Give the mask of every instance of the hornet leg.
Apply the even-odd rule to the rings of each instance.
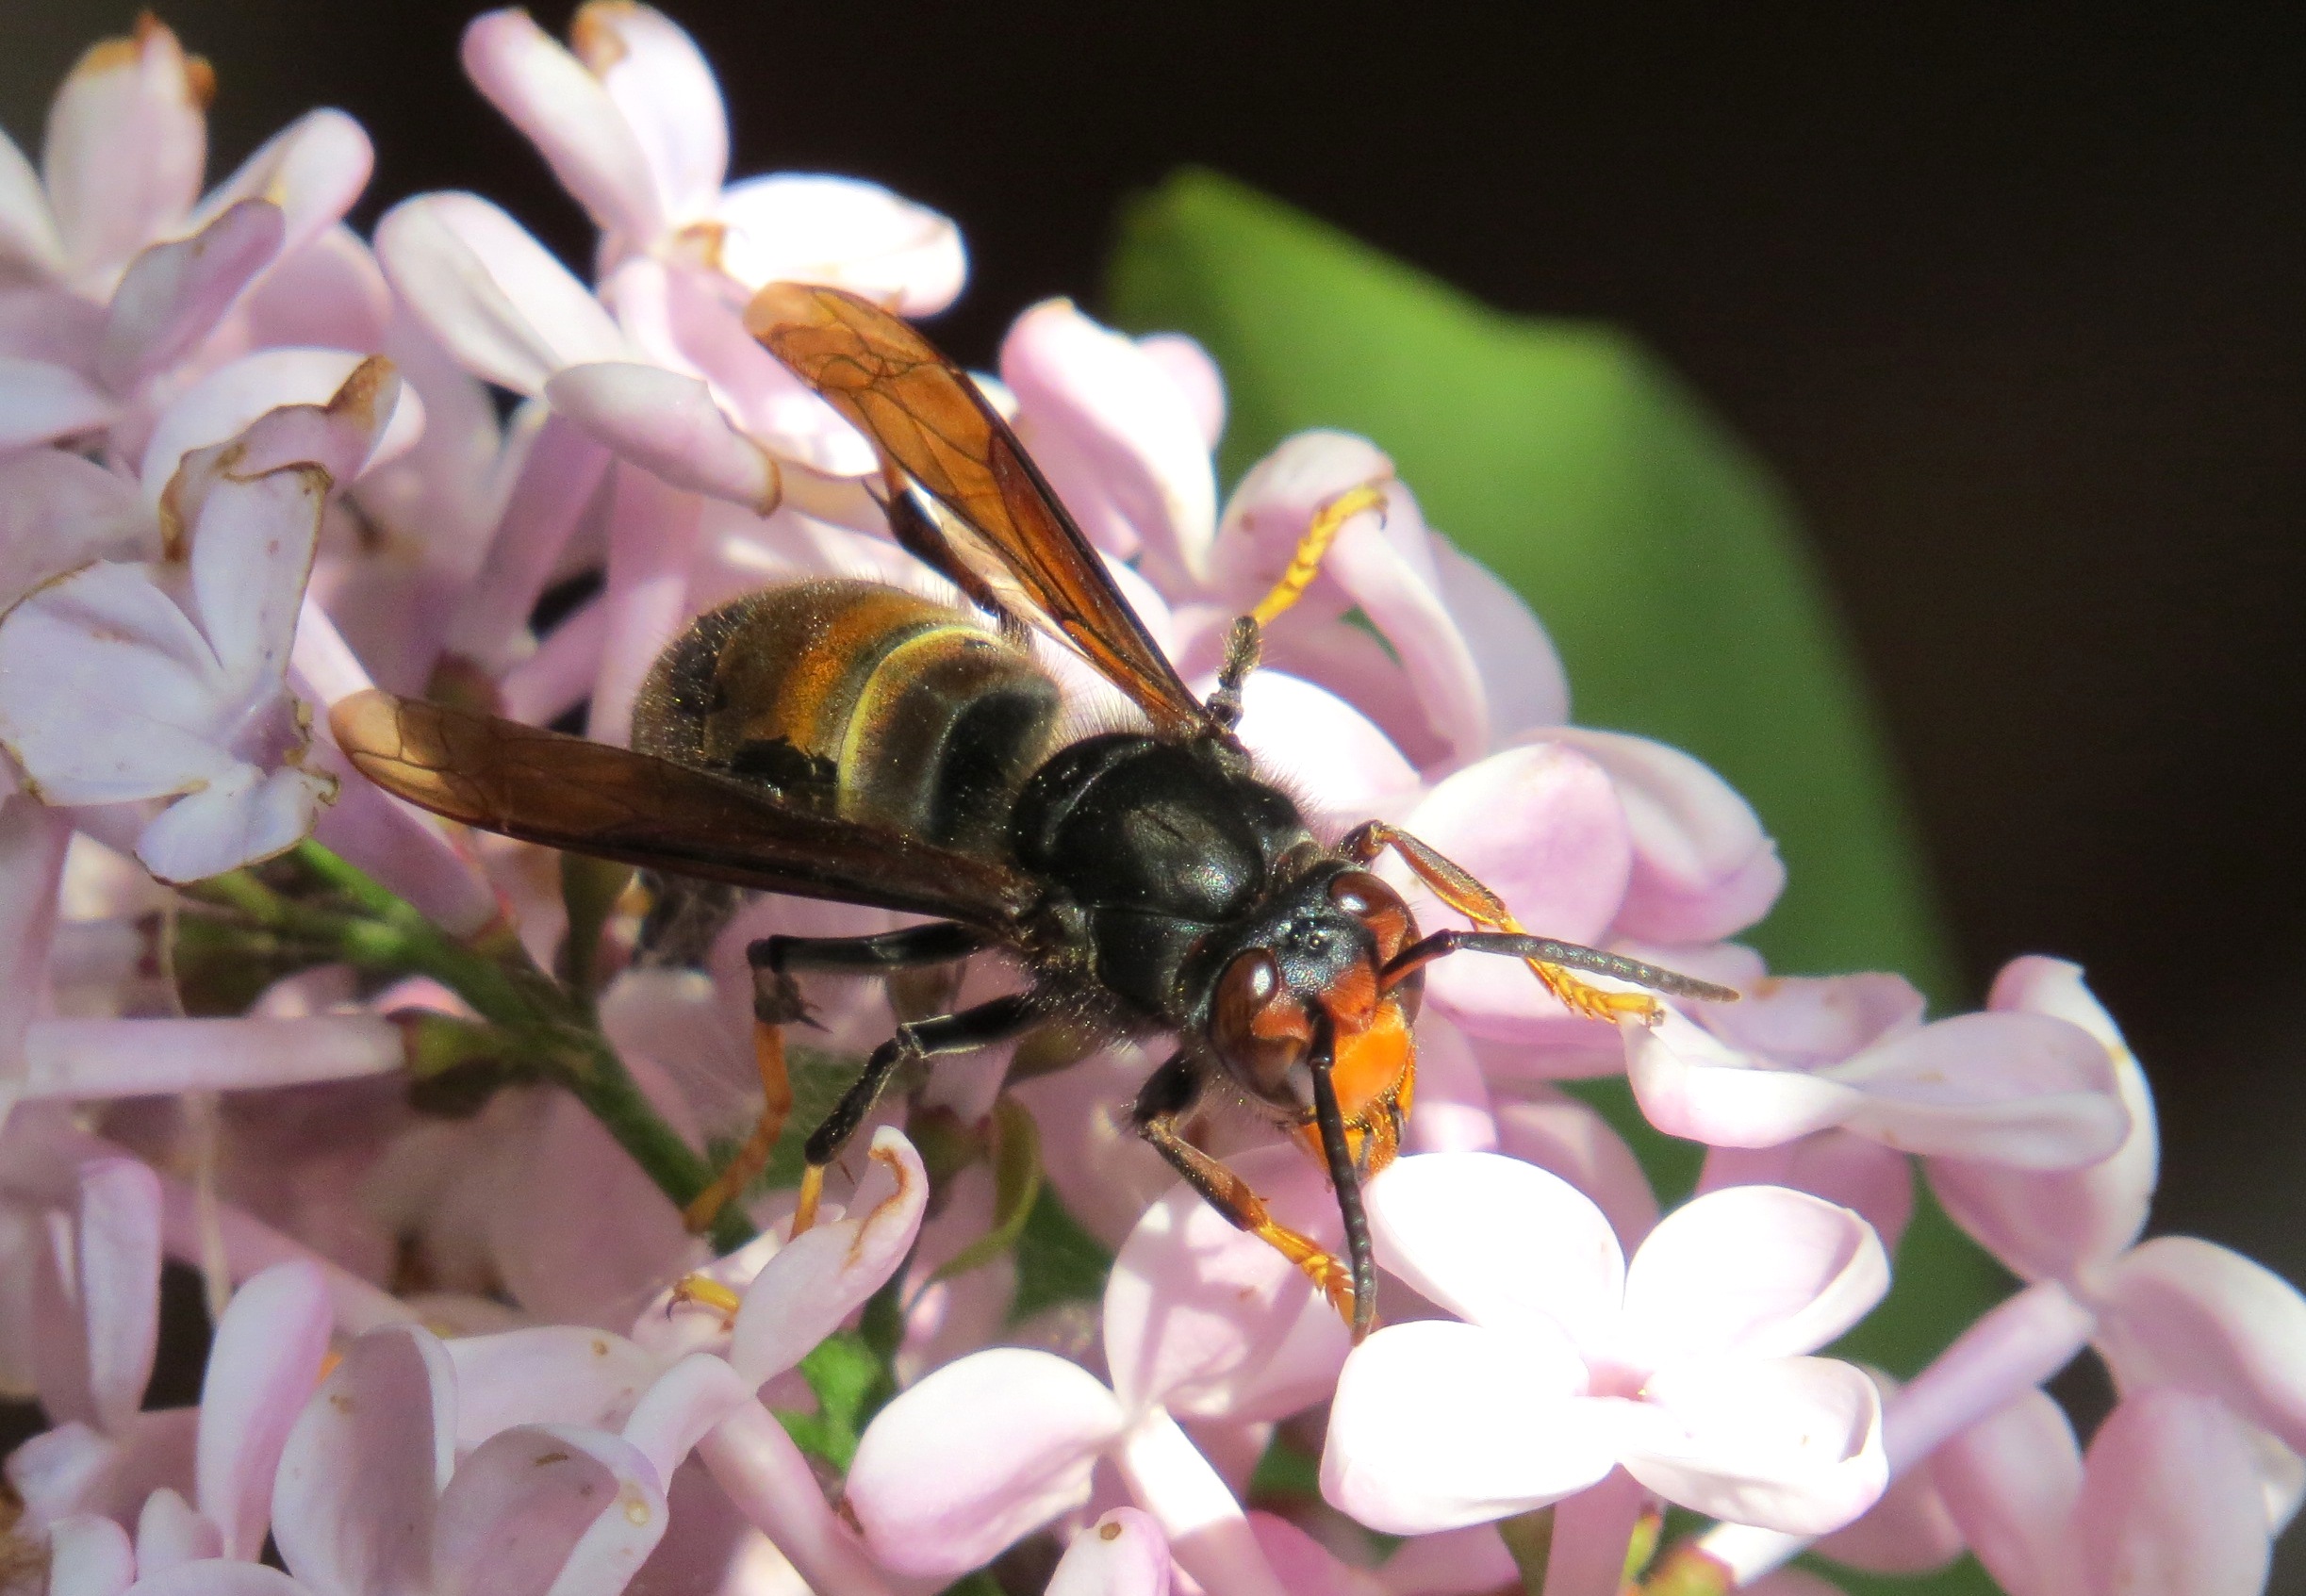
[[[850,938],[768,937],[753,943],[747,952],[755,976],[753,1049],[763,1091],[763,1107],[747,1140],[711,1183],[683,1212],[691,1232],[706,1231],[726,1204],[739,1196],[767,1164],[794,1104],[782,1031],[786,1024],[806,1019],[806,1009],[788,972],[796,968],[871,973],[958,961],[989,945],[982,932],[943,921],[872,936]]]
[[[1458,944],[1472,950],[1518,953],[1548,992],[1574,1014],[1609,1021],[1629,1016],[1654,1024],[1662,1012],[1655,999],[1644,994],[1610,992],[1572,975],[1570,965],[1630,979],[1642,979],[1626,972],[1651,968],[1625,960],[1609,968],[1612,956],[1599,951],[1528,937],[1501,898],[1467,871],[1417,838],[1379,820],[1358,827],[1341,844],[1341,851],[1365,864],[1390,847],[1448,905],[1484,930],[1524,939],[1524,946]],[[1661,989],[1691,995],[1716,996],[1728,989],[1710,988],[1705,993],[1690,992],[1688,978],[1676,978],[1675,984]],[[1403,974],[1452,948],[1443,945],[1401,970]]]
[[[1195,1104],[1201,1086],[1201,1064],[1192,1056],[1179,1052],[1154,1073],[1139,1094],[1131,1115],[1137,1130],[1206,1201],[1232,1225],[1268,1243],[1306,1275],[1360,1337],[1375,1319],[1374,1266],[1358,1258],[1350,1268],[1310,1239],[1274,1221],[1261,1198],[1235,1172],[1184,1140],[1175,1122]],[[1325,1151],[1335,1180],[1339,1156],[1342,1154],[1346,1181],[1340,1186],[1341,1208],[1347,1215],[1349,1242],[1355,1230],[1360,1233],[1359,1252],[1366,1258],[1368,1241],[1350,1154],[1344,1154],[1342,1119],[1337,1126],[1339,1154],[1329,1153],[1325,1130]],[[1332,1116],[1336,1108],[1333,1087],[1328,1093]],[[1316,1070],[1316,1082],[1325,1081],[1327,1072]]]
[[[873,1108],[891,1077],[902,1064],[950,1053],[973,1050],[1013,1038],[1044,1023],[1049,1012],[1039,995],[1029,992],[997,998],[960,1012],[899,1025],[897,1035],[875,1049],[861,1074],[805,1144],[805,1164],[792,1234],[799,1235],[813,1225],[823,1187],[824,1173]]]

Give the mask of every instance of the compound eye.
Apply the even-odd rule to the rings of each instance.
[[[1264,949],[1250,949],[1231,960],[1219,979],[1212,1007],[1211,1036],[1221,1057],[1245,1088],[1263,1099],[1294,1103],[1287,1083],[1290,1071],[1304,1056],[1310,1042],[1311,1021],[1303,1004],[1285,989],[1275,957]]]
[[[1383,880],[1367,871],[1352,870],[1341,874],[1329,883],[1328,893],[1332,905],[1361,921],[1373,933],[1380,962],[1390,960],[1416,937],[1414,919],[1401,897]]]

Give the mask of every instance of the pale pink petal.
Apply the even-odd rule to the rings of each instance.
[[[264,773],[253,765],[243,765],[167,808],[140,836],[136,857],[160,880],[176,883],[198,880],[277,856],[312,833],[321,808],[336,792],[336,780],[291,767]]]
[[[1621,1456],[1627,1472],[1672,1502],[1723,1520],[1797,1534],[1817,1535],[1843,1526],[1873,1505],[1887,1484],[1878,1391],[1870,1377],[1850,1364],[1816,1357],[1738,1358],[1686,1363],[1653,1374],[1644,1389],[1645,1406],[1665,1423],[1642,1429]]]
[[[1816,1550],[1821,1556],[1849,1567],[1873,1572],[1914,1573],[1939,1568],[1960,1555],[1967,1543],[1928,1468],[1918,1468],[1894,1477],[1880,1500],[1855,1522],[1820,1541]]]
[[[480,91],[538,148],[557,178],[603,231],[634,241],[654,239],[666,221],[650,166],[633,130],[600,80],[573,55],[544,33],[523,10],[506,9],[482,13],[466,27],[461,49],[462,65]]]
[[[438,1339],[420,1329],[394,1327],[374,1331],[354,1341],[291,1428],[283,1453],[272,1501],[273,1538],[291,1574],[321,1596],[371,1596],[377,1592],[421,1588],[427,1581],[436,1496],[451,1477],[454,1441],[454,1374]]]
[[[1114,1455],[1116,1469],[1130,1492],[1160,1527],[1178,1570],[1208,1590],[1236,1592],[1243,1596],[1286,1596],[1230,1489],[1169,1414],[1157,1408],[1131,1427]]]
[[[872,1166],[842,1219],[812,1228],[776,1252],[746,1292],[727,1358],[755,1387],[793,1367],[880,1288],[903,1261],[918,1232],[929,1193],[929,1181],[917,1152],[900,1131],[886,1126],[875,1132],[868,1152]]]
[[[0,354],[60,366],[90,378],[107,307],[59,287],[8,282],[0,285]]]
[[[374,248],[388,278],[424,325],[476,376],[523,394],[537,394],[552,372],[569,364],[629,358],[626,342],[594,296],[504,211],[473,194],[450,192],[418,196],[396,206],[378,222]]]
[[[112,1505],[127,1447],[74,1418],[27,1439],[8,1456],[5,1467],[8,1486],[24,1505],[24,1517],[33,1525],[62,1522],[74,1515],[105,1509]],[[58,1416],[58,1407],[43,1386],[41,1406],[52,1420]]]
[[[667,1529],[664,1493],[654,1469],[634,1447],[615,1436],[561,1424],[507,1429],[482,1444],[460,1465],[438,1502],[432,1588],[442,1596],[618,1596]]]
[[[877,1558],[900,1574],[949,1578],[984,1564],[1020,1538],[1087,1500],[1095,1458],[1124,1428],[1124,1413],[1111,1391],[1077,1366],[1044,1352],[996,1348],[947,1365],[895,1398],[867,1426],[848,1476],[847,1498]]]
[[[252,348],[318,347],[390,353],[399,362],[406,359],[414,323],[396,322],[393,293],[367,243],[342,222],[325,227],[301,247],[289,247],[241,300],[236,316]]]
[[[223,1551],[217,1527],[199,1513],[174,1489],[163,1488],[147,1497],[138,1516],[136,1534],[136,1557],[139,1573],[146,1578],[189,1561],[220,1558]]]
[[[0,801],[0,1121],[22,1090],[30,1067],[23,1046],[26,1028],[52,999],[51,981],[59,893],[72,835],[69,822],[62,814],[28,798],[17,794]]]
[[[608,617],[604,607],[595,600],[568,615],[538,643],[534,652],[506,669],[496,683],[500,712],[507,717],[534,725],[548,725],[585,701],[598,676]]]
[[[220,1558],[188,1562],[143,1579],[131,1588],[136,1596],[310,1596],[306,1588],[275,1568],[237,1559]]]
[[[1145,1213],[1117,1255],[1104,1298],[1105,1352],[1115,1391],[1124,1407],[1134,1412],[1160,1404],[1185,1417],[1277,1418],[1315,1402],[1332,1381],[1348,1347],[1344,1325],[1302,1273],[1267,1244],[1237,1229],[1181,1181]],[[1334,1248],[1340,1225],[1326,1183],[1312,1164],[1293,1149],[1276,1147],[1231,1160],[1236,1172],[1260,1193],[1278,1221]]]
[[[1608,1222],[1589,1199],[1552,1172],[1497,1154],[1458,1153],[1405,1158],[1368,1183],[1366,1202],[1378,1259],[1428,1298],[1461,1318],[1511,1336],[1565,1335],[1581,1347],[1603,1347],[1612,1336],[1625,1282],[1625,1263]],[[1486,1216],[1480,1226],[1464,1223],[1471,1212]]]
[[[1021,434],[1092,541],[1126,558],[1145,547],[1161,571],[1191,578],[1204,572],[1217,512],[1214,470],[1191,400],[1142,347],[1083,316],[1068,302],[1058,299],[1029,308],[1015,321],[1001,346],[1001,374],[1022,406]]]
[[[2056,1403],[2039,1390],[2030,1390],[1943,1445],[1929,1460],[1927,1471],[1973,1554],[2010,1596],[2051,1596],[2065,1589],[2078,1555],[2070,1520],[2083,1486],[2083,1460],[2070,1425]]]
[[[182,360],[213,330],[257,274],[279,255],[286,232],[281,208],[266,200],[249,198],[228,207],[193,236],[150,246],[130,262],[114,296],[97,356],[97,374],[113,392],[128,394],[150,376]]]
[[[1437,588],[1422,519],[1406,487],[1396,482],[1387,485],[1384,536],[1360,517],[1341,532],[1325,565],[1399,658],[1435,732],[1457,757],[1473,759],[1495,744],[1477,661]],[[1399,544],[1414,537],[1416,554],[1406,554]]]
[[[85,376],[64,366],[11,354],[0,354],[0,450],[10,450],[68,438],[107,426],[118,411],[117,402]]]
[[[2100,1297],[2100,1322],[2097,1338],[2124,1391],[2155,1385],[2173,1385],[2222,1400],[2241,1418],[2272,1433],[2294,1451],[2306,1451],[2306,1298],[2279,1275],[2234,1252],[2191,1237],[2161,1237],[2144,1242],[2116,1263]]]
[[[811,1590],[852,1596],[889,1596],[888,1584],[849,1526],[828,1506],[816,1474],[779,1423],[757,1402],[747,1402],[699,1442],[699,1454],[727,1498],[772,1541]]]
[[[1378,1568],[1384,1589],[1395,1596],[1466,1596],[1510,1588],[1519,1580],[1518,1569],[1498,1533],[1486,1525],[1408,1538]]]
[[[1585,1364],[1557,1333],[1505,1333],[1441,1320],[1382,1327],[1354,1352],[1338,1382],[1320,1472],[1324,1498],[1368,1527],[1391,1534],[1423,1534],[1492,1521],[1568,1496],[1604,1477],[1614,1464],[1623,1404],[1587,1400]]]
[[[285,678],[300,603],[314,556],[322,505],[330,486],[328,473],[320,467],[288,465],[245,480],[229,474],[208,489],[194,533],[190,566],[192,615],[218,660],[224,692],[243,696],[265,686],[276,691]],[[350,429],[358,434],[370,431],[366,413],[350,418]]]
[[[656,367],[621,362],[602,362],[572,367],[556,373],[546,383],[545,395],[557,410],[603,446],[671,484],[766,514],[775,508],[782,494],[778,464],[762,447],[733,428],[712,400],[704,382]]]
[[[1816,1072],[1842,1062],[1862,1050],[1919,1029],[1926,1006],[1922,995],[1901,976],[1875,972],[1823,978],[1767,977],[1757,964],[1750,971],[1734,975],[1707,968],[1692,971],[1740,988],[1746,995],[1738,1004],[1709,1007],[1703,1011],[1707,1028],[1734,1046],[1789,1068]]]
[[[1633,834],[1635,863],[1617,927],[1622,935],[1663,943],[1712,942],[1725,938],[1761,919],[1784,885],[1785,869],[1753,809],[1710,768],[1683,752],[1649,739],[1579,728],[1560,728],[1543,734],[1578,749],[1607,769],[1626,810]]]
[[[208,74],[187,58],[173,33],[155,20],[140,25],[133,38],[106,39],[85,52],[51,102],[42,151],[42,174],[64,242],[76,272],[97,280],[187,214],[197,192],[206,160],[205,102]]]
[[[336,1014],[294,1019],[210,1019],[42,1020],[33,1022],[25,1040],[29,1071],[25,1087],[29,1095],[85,1099],[161,1094],[198,1090],[248,1090],[373,1076],[401,1069],[406,1061],[405,1045],[398,1027],[376,1015]]]
[[[1857,1212],[1872,1227],[1886,1250],[1893,1254],[1914,1209],[1914,1178],[1911,1160],[1877,1143],[1841,1130],[1828,1130],[1762,1149],[1714,1147],[1708,1151],[1697,1189],[1701,1193],[1731,1186],[1779,1186],[1807,1193]]]
[[[1359,607],[1398,656],[1430,722],[1458,758],[1477,757],[1491,747],[1488,714],[1475,660],[1441,598],[1429,539],[1413,497],[1394,477],[1391,461],[1365,439],[1343,433],[1311,432],[1290,437],[1246,475],[1228,502],[1211,558],[1211,576],[1221,595],[1243,609],[1260,599],[1283,575],[1313,518],[1340,496],[1365,486],[1381,492],[1383,504],[1353,516],[1339,530],[1313,584],[1276,631],[1296,630]]]
[[[728,130],[721,97],[712,70],[688,35],[657,9],[621,0],[595,0],[579,8],[569,26],[571,48],[600,80],[645,156],[668,221],[685,221],[704,211],[717,196],[728,164]]]
[[[1385,734],[1347,701],[1326,689],[1279,670],[1262,669],[1246,683],[1238,734],[1256,758],[1261,774],[1302,798],[1314,815],[1345,826],[1381,813],[1397,813],[1413,802],[1421,791],[1417,772]]]
[[[527,444],[486,559],[461,597],[444,638],[448,649],[491,670],[502,666],[526,633],[526,618],[549,583],[569,540],[598,492],[612,457],[566,418],[548,412]]]
[[[2167,1596],[2255,1596],[2266,1587],[2271,1542],[2259,1500],[2254,1458],[2243,1426],[2215,1400],[2163,1389],[2127,1397],[2091,1440],[2075,1522],[2082,1564],[2094,1592],[2111,1596],[2134,1591]]]
[[[2100,1042],[2076,1026],[2050,1016],[2027,1013],[1976,1013],[1952,1016],[1868,1050],[1830,1072],[1835,1079],[1863,1092],[1866,1100],[1844,1123],[1853,1132],[1917,1155],[1952,1157],[2027,1169],[2070,1169],[2102,1160],[2122,1144],[2130,1128],[2109,1057]]]
[[[613,307],[626,334],[651,363],[703,377],[719,403],[744,432],[781,459],[837,477],[860,477],[878,471],[878,455],[863,436],[745,331],[738,310],[721,297],[718,277],[648,258],[634,258],[618,267],[602,283],[602,298]],[[802,502],[806,472],[793,472],[787,489]]]
[[[88,1352],[90,1389],[101,1426],[114,1434],[124,1434],[141,1404],[154,1364],[158,1334],[158,1283],[161,1256],[159,1191],[156,1176],[142,1163],[124,1158],[87,1162],[80,1170],[76,1282]]]
[[[1637,1099],[1650,1123],[1665,1133],[1719,1146],[1771,1147],[1839,1124],[1858,1111],[1865,1101],[1856,1090],[1835,1079],[1796,1070],[1768,1067],[1768,1062],[1724,1041],[1671,1008],[1655,1026],[1629,1026],[1625,1029],[1627,1072]]]
[[[239,1287],[218,1325],[204,1374],[196,1454],[197,1494],[203,1513],[222,1531],[221,1554],[254,1561],[260,1553],[269,1529],[273,1480],[290,1427],[316,1383],[334,1323],[325,1279],[317,1266],[288,1261],[262,1271]]]
[[[1658,1201],[1630,1147],[1595,1110],[1568,1096],[1548,1093],[1543,1096],[1502,1105],[1495,1112],[1498,1151],[1556,1174],[1592,1200],[1607,1219],[1623,1251],[1630,1256],[1658,1219]]]
[[[544,1099],[518,1160],[508,1160],[482,1225],[493,1263],[510,1295],[530,1311],[549,1320],[596,1325],[629,1325],[634,1305],[647,1300],[663,1283],[701,1260],[700,1247],[682,1224],[679,1210],[574,1096],[555,1092]]]
[[[2056,1284],[2045,1283],[2027,1288],[1985,1313],[1891,1398],[1886,1410],[1884,1443],[1894,1471],[1904,1472],[1931,1455],[1939,1446],[2062,1370],[2084,1345],[2094,1326],[2091,1313]]]
[[[717,265],[749,290],[780,281],[830,285],[862,294],[906,317],[929,316],[953,303],[965,280],[966,261],[958,229],[949,219],[867,181],[829,175],[780,173],[741,181],[723,191],[713,216],[725,227]]]
[[[1461,552],[1442,535],[1427,534],[1441,599],[1472,655],[1486,699],[1491,746],[1501,746],[1518,735],[1544,728],[1563,728],[1570,716],[1570,693],[1565,670],[1550,639],[1523,599],[1484,566]]]
[[[0,262],[36,279],[49,279],[60,274],[65,265],[63,245],[38,174],[14,140],[0,131]]]
[[[1500,1146],[1500,1127],[1486,1079],[1470,1042],[1442,1016],[1436,1014],[1422,1018],[1416,1028],[1417,1055],[1413,1106],[1404,1128],[1401,1151],[1408,1153],[1497,1151]],[[1556,1167],[1544,1159],[1530,1159],[1548,1168]]]
[[[389,361],[346,350],[296,348],[263,350],[216,370],[164,411],[142,455],[139,473],[146,505],[158,507],[188,453],[238,437],[243,441],[224,469],[244,478],[300,461],[321,465],[338,485],[347,485],[371,465],[386,463],[415,446],[423,430],[424,413],[418,396],[400,383]]]
[[[755,1386],[740,1376],[721,1358],[707,1352],[691,1352],[650,1385],[620,1427],[624,1438],[648,1457],[661,1478],[667,1479],[704,1436],[740,1407],[755,1407]]]
[[[613,472],[608,520],[609,556],[602,600],[607,627],[585,733],[593,739],[622,746],[629,742],[632,707],[642,683],[660,653],[677,637],[690,618],[686,582],[700,537],[702,500],[625,462]]]
[[[1137,339],[1138,346],[1184,396],[1194,415],[1205,448],[1213,452],[1223,435],[1227,401],[1221,370],[1200,343],[1183,333],[1158,333]]]
[[[1018,1083],[1013,1090],[1032,1112],[1039,1127],[1046,1178],[1069,1213],[1108,1248],[1118,1249],[1149,1206],[1176,1184],[1175,1171],[1132,1129],[1125,1108],[1161,1060],[1135,1044],[1123,1044],[1098,1051],[1069,1068]]]
[[[1924,1165],[1932,1189],[1955,1223],[2021,1278],[2068,1277],[2112,1260],[2133,1242],[2144,1228],[2158,1169],[2159,1145],[2151,1095],[2140,1066],[2108,1016],[2084,985],[2078,965],[2030,956],[2012,962],[1998,977],[1988,1002],[1993,1012],[2046,1014],[2078,1025],[2106,1047],[2131,1129],[2114,1155],[2092,1166],[2068,1172],[2028,1172],[1945,1158],[1930,1159]]]
[[[618,1430],[662,1367],[659,1359],[625,1338],[607,1331],[563,1325],[532,1325],[491,1335],[457,1337],[445,1342],[457,1375],[458,1445],[469,1450],[500,1432],[522,1425],[565,1424],[607,1431]]]
[[[135,1556],[127,1532],[111,1519],[92,1514],[69,1516],[56,1522],[50,1530],[48,1590],[55,1596],[118,1596],[129,1588],[136,1575]]]
[[[1454,774],[1430,792],[1405,819],[1404,828],[1465,868],[1498,894],[1527,932],[1589,945],[1606,929],[1622,897],[1633,854],[1625,816],[1606,772],[1576,750],[1550,744],[1507,749]],[[1462,953],[1429,967],[1426,996],[1475,1033],[1514,1038],[1560,1016],[1563,1012],[1518,960]],[[1409,895],[1420,924],[1429,930],[1459,920],[1419,885]],[[1389,864],[1396,880],[1408,879]]]
[[[222,184],[205,197],[190,218],[190,226],[200,227],[228,207],[247,199],[261,199],[280,208],[285,222],[283,259],[338,222],[358,198],[373,168],[374,151],[365,131],[355,120],[339,109],[321,108],[305,113],[260,146]]]
[[[1047,1584],[1046,1596],[1166,1596],[1170,1588],[1171,1559],[1168,1547],[1154,1521],[1138,1509],[1123,1507],[1108,1511],[1092,1525],[1076,1533]]]
[[[1833,1340],[1865,1315],[1887,1290],[1890,1269],[1878,1239],[1859,1215],[1807,1193],[1773,1187],[1738,1185],[1696,1197],[1662,1219],[1626,1266],[1625,1331],[1643,1346],[1654,1367],[1683,1358],[1725,1356],[1780,1357],[1812,1351]]]
[[[98,563],[41,589],[0,620],[0,737],[47,802],[107,803],[165,795],[227,775],[237,763],[201,735],[218,694],[215,658],[192,623],[137,568]]]
[[[133,484],[85,459],[59,450],[35,450],[0,460],[0,603],[11,602],[41,583],[94,559],[136,561],[158,556],[157,529],[137,503]]]
[[[1555,1596],[1617,1596],[1622,1589],[1627,1549],[1643,1510],[1653,1503],[1648,1491],[1622,1470],[1617,1470],[1593,1486],[1562,1501],[1555,1510],[1543,1585]]]

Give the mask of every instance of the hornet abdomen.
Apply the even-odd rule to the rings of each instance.
[[[825,580],[775,588],[733,601],[703,617],[660,657],[644,684],[634,712],[634,749],[774,790],[787,802],[826,814],[889,825],[939,845],[980,852],[1003,852],[1005,821],[1021,785],[1047,753],[1060,711],[1059,690],[1032,659],[959,610],[892,586],[857,580]]]

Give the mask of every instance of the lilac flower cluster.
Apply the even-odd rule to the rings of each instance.
[[[699,970],[635,958],[632,904],[595,905],[543,850],[439,824],[365,784],[330,742],[325,706],[374,683],[624,740],[642,675],[688,619],[743,591],[818,574],[864,576],[958,602],[887,535],[870,445],[743,332],[745,304],[770,281],[838,284],[913,315],[948,304],[965,275],[954,223],[867,182],[793,173],[733,181],[715,76],[677,25],[633,0],[591,0],[563,47],[516,10],[472,23],[463,65],[600,227],[589,284],[480,196],[425,193],[351,231],[371,150],[349,117],[316,110],[203,193],[208,69],[156,21],[91,48],[56,95],[38,167],[0,147],[0,1378],[50,1423],[11,1456],[3,1578],[66,1596],[737,1593],[915,1596],[999,1562],[1002,1588],[1115,1595],[1826,1590],[1793,1555],[1913,1571],[1971,1551],[2012,1595],[2254,1592],[2306,1484],[2306,1299],[2254,1263],[2199,1240],[2142,1237],[2158,1159],[2146,1078],[2073,966],[2029,957],[2002,971],[1985,1011],[1934,1021],[1898,976],[1773,977],[1735,937],[1768,913],[1785,874],[1751,808],[1697,760],[1642,738],[1574,726],[1559,660],[1522,601],[1431,527],[1375,444],[1332,432],[1291,437],[1219,502],[1220,372],[1189,338],[1119,336],[1060,301],[1025,310],[982,380],[1188,682],[1211,688],[1231,623],[1279,578],[1317,515],[1360,502],[1247,686],[1241,737],[1324,827],[1393,820],[1472,869],[1537,933],[1607,947],[1738,988],[1744,1000],[1611,1021],[1567,1008],[1513,962],[1458,958],[1431,967],[1403,1158],[1367,1189],[1388,1322],[1359,1346],[1301,1273],[1177,1184],[1125,1112],[1155,1058],[1119,1044],[1057,1068],[1002,1047],[951,1061],[883,1108],[813,1228],[794,1238],[790,1184],[752,1191],[721,1255],[684,1229],[673,1192],[752,1111],[748,940],[893,929],[887,913],[766,897],[744,906]],[[1946,1211],[2022,1284],[1907,1384],[1820,1354],[1883,1298],[1919,1168]],[[216,1320],[196,1407],[146,1410],[165,1259],[202,1272]],[[1697,1194],[1670,1212],[1605,1120],[1557,1082],[1623,1075],[1654,1127],[1708,1148]],[[1291,1226],[1337,1244],[1323,1172],[1256,1122],[1196,1123]],[[1015,1242],[1038,1202],[1113,1254],[1100,1299],[1029,1300]],[[890,1033],[886,993],[813,988],[812,1067],[829,1073]],[[2120,1399],[2084,1451],[2040,1384],[2094,1347]],[[1318,1453],[1319,1495],[1287,1517],[1243,1506],[1260,1459]],[[1124,721],[1113,689],[1049,650],[1079,725]],[[546,590],[588,571],[598,590],[538,632]],[[1719,1522],[1658,1552],[1668,1504]],[[1427,927],[1452,915],[1405,871],[1392,879]],[[966,986],[997,992],[1018,972],[980,960]]]

